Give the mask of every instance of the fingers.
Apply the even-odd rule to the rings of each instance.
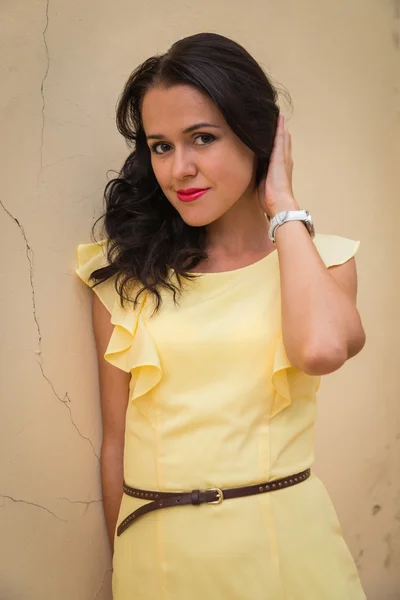
[[[277,145],[282,152],[284,151],[285,137],[285,129],[284,116],[281,114],[279,114],[278,121],[276,136]]]
[[[289,131],[285,125],[284,118],[283,114],[279,114],[276,133],[274,143],[273,151],[271,156],[271,160],[285,161],[283,162],[288,166],[292,165],[292,147],[291,136]]]
[[[274,142],[273,148],[271,156],[271,161],[274,157],[277,158],[284,158],[284,137],[285,133],[284,129],[284,118],[282,114],[278,114],[278,119]]]
[[[288,166],[292,165],[293,161],[292,156],[292,146],[291,135],[288,129],[284,123],[284,118],[282,114],[282,121],[283,139],[282,147],[283,149],[283,154],[285,162]],[[281,131],[280,134],[282,135]]]
[[[292,148],[291,137],[290,133],[286,127],[285,126],[284,145],[285,163],[290,164],[292,160]]]

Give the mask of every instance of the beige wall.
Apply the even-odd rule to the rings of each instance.
[[[358,257],[360,293],[359,303],[369,341],[363,352],[324,381],[320,393],[320,415],[316,437],[318,456],[316,470],[329,489],[370,600],[394,600],[400,597],[400,484],[399,334],[398,219],[400,84],[400,3],[387,0],[287,0],[283,2],[260,0],[187,0],[134,2],[126,0],[47,1],[6,0],[1,3],[2,23],[1,163],[3,168],[0,214],[2,330],[1,356],[0,485],[0,600],[109,600],[111,571],[100,498],[99,477],[100,420],[94,343],[91,331],[89,293],[74,275],[76,244],[89,240],[89,228],[100,210],[107,169],[118,169],[126,151],[113,123],[116,98],[129,72],[150,54],[165,51],[176,38],[200,31],[216,31],[242,42],[291,93],[295,110],[290,122],[295,152],[295,188],[299,201],[313,213],[319,231],[361,239]]]

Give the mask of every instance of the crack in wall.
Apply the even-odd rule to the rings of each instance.
[[[10,500],[15,503],[21,503],[36,507],[47,512],[57,519],[58,520],[62,522],[68,522],[64,519],[62,519],[46,507],[26,500],[17,499],[7,495],[0,494],[0,498],[4,498]]]
[[[103,499],[99,499],[87,501],[75,500],[71,500],[65,497],[60,497],[62,498],[58,498],[58,500],[64,500],[71,504],[81,504],[88,505],[96,503],[101,503]]]
[[[112,569],[109,569],[104,573],[100,587],[96,593],[93,599],[94,600],[96,600],[98,597],[104,586],[104,585],[107,575],[113,571]]]
[[[17,225],[20,230],[23,237],[25,243],[26,253],[27,258],[29,265],[29,274],[31,290],[32,301],[33,311],[33,316],[36,326],[38,334],[38,349],[37,353],[41,358],[42,350],[42,338],[40,326],[37,317],[36,311],[35,290],[33,281],[34,257],[33,251],[28,242],[24,227],[16,217],[6,208],[0,199],[0,204],[3,209],[8,215]]]
[[[100,461],[100,458],[95,449],[93,442],[87,436],[83,435],[73,418],[71,407],[71,400],[66,392],[63,399],[56,391],[52,382],[45,373],[42,358],[38,361],[39,366],[43,377],[51,388],[53,393],[56,397],[68,410],[71,423],[77,432],[80,437],[85,440],[89,443],[95,456],[98,461]]]
[[[43,377],[50,387],[55,397],[68,409],[71,423],[80,437],[89,443],[97,460],[101,461],[92,442],[88,437],[83,435],[73,418],[71,408],[71,400],[66,392],[63,399],[57,392],[52,382],[45,372],[42,351],[42,334],[36,310],[36,302],[34,280],[34,253],[28,241],[24,227],[20,222],[5,206],[0,199],[0,205],[6,213],[17,225],[21,233],[24,240],[27,258],[29,265],[29,274],[33,312],[33,318],[36,326],[38,339],[38,350],[34,352],[38,358],[38,363]],[[43,152],[44,142],[45,112],[46,104],[45,100],[44,87],[49,71],[50,63],[50,58],[46,36],[49,23],[49,0],[47,0],[46,9],[46,18],[45,27],[42,33],[46,54],[46,70],[43,78],[41,82],[41,88],[42,108],[41,110],[42,120],[40,142],[40,169],[37,182],[37,191],[39,197],[40,191],[40,179],[43,169]]]
[[[71,408],[71,401],[67,392],[63,398],[58,394],[52,382],[45,372],[44,368],[42,350],[42,337],[41,330],[36,311],[36,304],[34,280],[33,252],[27,238],[24,227],[16,217],[6,208],[0,199],[0,205],[6,213],[17,225],[21,233],[25,243],[27,257],[29,265],[29,275],[31,290],[33,313],[33,317],[36,325],[38,336],[38,351],[34,353],[38,356],[37,361],[43,377],[50,387],[54,395],[67,409],[69,413],[70,421],[80,437],[89,443],[97,460],[100,461],[100,457],[96,452],[95,448],[90,438],[82,434],[79,428],[73,418]]]
[[[86,501],[76,500],[72,500],[68,498],[64,497],[62,498],[58,498],[58,500],[63,500],[69,503],[70,504],[77,504],[84,505],[84,510],[83,515],[86,515],[88,509],[90,505],[95,504],[102,504],[102,499]]]
[[[3,494],[0,494],[0,498],[3,498],[11,501],[15,503],[20,503],[29,505],[38,508],[47,512],[53,516],[53,517],[62,522],[68,522],[67,520],[63,519],[46,507],[42,505],[29,501],[15,498],[11,496]],[[70,504],[81,504],[86,507],[85,514],[90,504],[98,504],[102,503],[102,499],[97,499],[88,501],[76,500],[72,500],[68,498],[64,497],[60,497],[55,500],[62,500],[67,502]]]
[[[43,40],[45,48],[46,56],[46,70],[43,78],[41,84],[42,110],[41,111],[42,119],[41,132],[40,155],[40,170],[38,175],[37,188],[39,193],[40,176],[41,177],[43,166],[43,155],[44,139],[45,117],[45,111],[46,103],[45,105],[44,85],[47,78],[50,66],[50,59],[46,36],[47,31],[49,23],[49,0],[47,0],[46,9],[46,18],[45,27],[42,33]]]

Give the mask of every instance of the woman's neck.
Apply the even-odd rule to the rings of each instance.
[[[213,273],[238,269],[249,265],[258,261],[274,250],[274,246],[268,235],[268,221],[258,201],[257,195],[243,202],[240,201],[219,219],[207,227],[207,245],[206,249],[208,258],[200,261],[192,271],[200,273]]]
[[[243,201],[239,200],[231,209],[216,221],[210,224],[207,228],[207,251],[210,257],[213,255],[234,259],[236,257],[241,257],[245,253],[253,254],[266,253],[274,246],[268,236],[268,221],[260,205],[256,194],[254,196]]]

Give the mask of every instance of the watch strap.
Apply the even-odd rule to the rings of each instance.
[[[303,222],[311,236],[314,237],[314,229],[310,213],[306,210],[298,210],[280,211],[271,219],[268,234],[271,240],[275,243],[275,237],[277,229],[286,222],[290,221],[294,221],[298,220]]]

